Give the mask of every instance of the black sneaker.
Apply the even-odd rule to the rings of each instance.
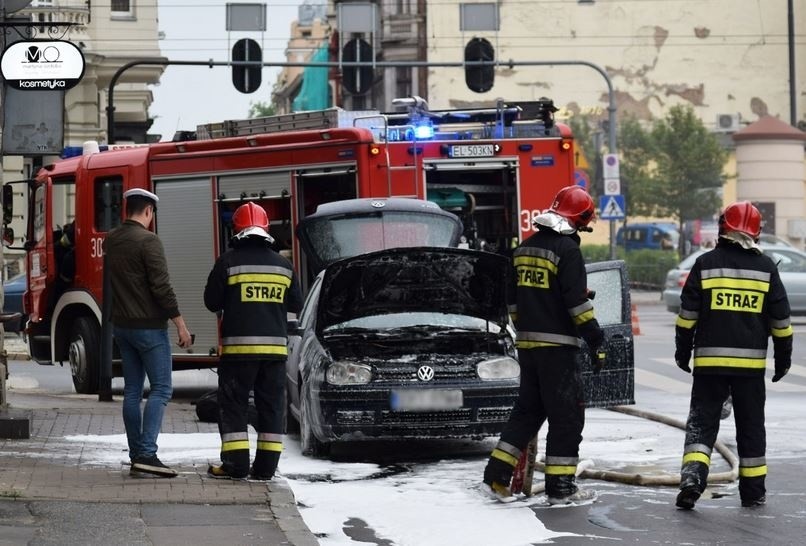
[[[676,506],[682,509],[689,510],[693,509],[697,500],[702,495],[697,486],[685,486],[679,493],[676,499]]]
[[[766,496],[761,496],[760,498],[754,499],[742,499],[741,503],[742,507],[755,507],[762,506],[766,504]]]
[[[232,475],[225,470],[223,466],[215,465],[209,465],[207,472],[208,476],[217,479],[224,479],[236,481],[245,481],[247,476],[236,476]]]
[[[170,468],[160,461],[156,455],[146,457],[142,456],[136,458],[132,461],[131,474],[140,473],[150,474],[161,477],[171,478],[177,476],[177,472]]]

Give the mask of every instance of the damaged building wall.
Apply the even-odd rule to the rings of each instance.
[[[672,104],[690,104],[707,127],[717,129],[717,116],[725,114],[741,124],[725,132],[731,132],[768,114],[789,122],[790,98],[788,60],[787,9],[786,2],[760,2],[756,0],[654,0],[641,2],[612,0],[580,4],[572,0],[553,2],[519,2],[503,0],[499,2],[500,28],[499,32],[460,32],[460,3],[428,2],[428,61],[455,61],[463,59],[464,45],[475,36],[487,38],[495,47],[498,61],[558,61],[577,60],[595,63],[606,70],[613,83],[620,116],[628,113],[645,120],[662,117]],[[587,66],[497,68],[494,88],[485,93],[474,93],[466,87],[462,69],[433,69],[429,71],[429,103],[434,109],[493,104],[499,96],[511,100],[534,100],[546,95],[567,113],[585,113],[605,119],[608,100],[607,87],[602,76]],[[797,107],[799,120],[806,120],[806,45],[806,0],[795,0]]]

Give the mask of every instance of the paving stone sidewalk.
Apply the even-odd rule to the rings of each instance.
[[[298,513],[293,493],[281,476],[268,483],[234,482],[206,477],[207,463],[172,465],[180,474],[175,479],[129,477],[128,467],[123,464],[126,454],[121,451],[121,465],[117,468],[94,462],[98,452],[97,443],[88,448],[80,441],[66,441],[65,436],[124,434],[119,403],[98,402],[97,397],[77,395],[19,394],[10,393],[8,399],[10,412],[30,413],[30,439],[0,439],[0,500],[13,499],[19,501],[62,501],[92,503],[191,505],[194,512],[210,506],[227,507],[231,510],[261,514],[252,524],[263,531],[260,536],[284,536],[283,544],[305,546],[318,544]],[[192,406],[170,402],[166,410],[162,433],[218,433],[215,425],[198,421]],[[210,535],[209,539],[185,540],[197,546],[215,543],[220,539]],[[203,521],[196,521],[201,527],[210,524]]]

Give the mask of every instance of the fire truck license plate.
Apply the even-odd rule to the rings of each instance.
[[[476,144],[472,145],[452,145],[449,149],[449,157],[459,158],[472,157],[491,157],[495,155],[495,146],[492,144]]]
[[[395,411],[424,411],[457,409],[462,407],[463,403],[463,395],[461,390],[412,389],[404,390],[392,390],[390,400],[391,409]]]

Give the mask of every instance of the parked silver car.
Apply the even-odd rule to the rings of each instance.
[[[806,315],[806,253],[799,250],[789,245],[769,245],[762,242],[761,247],[764,253],[770,256],[777,264],[784,285],[787,291],[791,309],[792,315]],[[673,269],[668,272],[662,294],[662,298],[668,310],[675,313],[679,311],[681,292],[690,271],[698,257],[706,251],[701,249],[696,251],[684,259]]]

